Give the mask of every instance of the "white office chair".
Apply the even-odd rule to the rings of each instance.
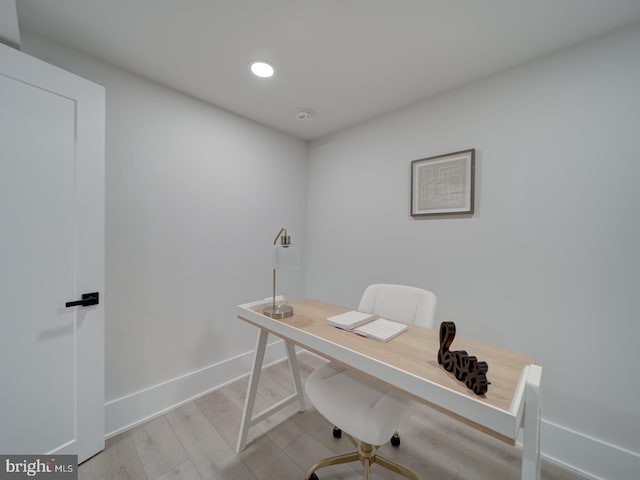
[[[310,399],[316,408],[325,418],[344,431],[349,439],[357,448],[356,452],[329,457],[319,461],[306,471],[305,480],[318,480],[315,471],[323,467],[359,460],[364,465],[365,479],[369,479],[370,466],[374,463],[414,480],[419,480],[418,476],[407,468],[377,454],[376,449],[387,442],[405,417],[411,413],[414,401],[407,396],[361,375],[333,363],[329,363],[313,371],[307,380],[305,388]],[[383,284],[375,284],[368,287],[363,294],[358,310],[386,318],[429,328],[433,328],[437,297],[432,293],[422,289],[407,286]]]

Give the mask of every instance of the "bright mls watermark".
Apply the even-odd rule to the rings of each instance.
[[[38,479],[63,480],[77,480],[78,476],[77,471],[77,455],[0,455],[0,480]]]

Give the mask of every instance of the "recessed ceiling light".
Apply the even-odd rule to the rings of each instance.
[[[274,74],[274,69],[272,65],[263,61],[252,61],[250,64],[250,69],[253,74],[261,78],[271,78]]]

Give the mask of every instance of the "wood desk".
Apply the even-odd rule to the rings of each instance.
[[[301,412],[305,408],[303,391],[298,370],[295,352],[296,345],[408,394],[418,401],[437,409],[508,443],[514,445],[520,430],[524,429],[522,480],[540,480],[539,439],[541,400],[540,386],[542,369],[535,364],[535,359],[528,355],[456,336],[450,349],[467,351],[489,365],[487,376],[491,384],[486,395],[477,396],[437,363],[439,344],[439,331],[410,325],[409,330],[387,343],[383,343],[332,327],[326,323],[326,317],[350,310],[343,307],[310,299],[293,303],[294,316],[279,321],[261,314],[265,302],[256,302],[238,306],[238,317],[260,329],[242,419],[237,448],[238,453],[245,448],[249,428],[290,403],[299,401]],[[286,340],[287,353],[295,389],[295,393],[256,416],[252,416],[258,384],[269,332]]]

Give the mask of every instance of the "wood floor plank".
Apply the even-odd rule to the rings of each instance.
[[[180,464],[171,470],[156,479],[157,480],[202,480],[195,466],[191,460],[187,460]]]
[[[425,431],[435,430],[444,434],[449,438],[454,440],[459,446],[480,456],[493,457],[500,455],[505,462],[510,464],[519,463],[521,459],[521,450],[492,437],[488,436],[476,429],[471,428],[464,424],[454,421],[443,413],[436,411],[425,406],[419,406],[412,417],[412,420],[422,424]]]
[[[584,478],[577,473],[564,468],[562,466],[544,460],[542,461],[541,476],[542,480],[581,480]]]
[[[170,471],[187,460],[188,456],[182,445],[165,417],[161,416],[150,421],[132,431],[131,436],[141,460],[146,473],[149,479],[154,479]]]
[[[283,379],[278,380],[277,378],[281,376],[282,368],[272,367],[270,369],[266,369],[261,375],[258,389],[258,392],[270,405],[289,396],[296,391],[294,390],[293,384],[287,385],[283,385],[280,383]]]
[[[107,441],[105,450],[87,461],[91,470],[92,479],[109,480],[138,480],[147,479],[142,463],[139,457],[133,441],[129,432],[126,432]]]
[[[304,431],[296,422],[292,421],[292,417],[295,416],[304,415],[304,413],[298,411],[297,403],[284,408],[281,412],[284,419],[282,422],[275,425],[268,425],[266,421],[262,422],[255,427],[260,427],[263,423],[267,433],[267,434],[279,448],[284,449],[304,433]]]
[[[291,460],[299,466],[304,472],[312,465],[322,458],[334,455],[331,451],[307,433],[305,433],[288,445],[284,450]],[[361,475],[351,465],[337,465],[324,468],[318,472],[318,476],[325,480],[333,479],[337,480],[354,479]]]
[[[232,449],[238,436],[242,410],[230,401],[227,396],[222,393],[222,391],[218,390],[195,401],[196,405],[207,419],[215,428],[225,440]]]
[[[221,390],[229,399],[235,405],[242,410],[244,406],[248,382],[247,378],[244,378],[227,385]],[[254,413],[259,412],[268,407],[271,403],[266,400],[263,396],[258,393],[254,408]]]
[[[521,457],[521,450],[472,429],[458,422],[453,422],[441,413],[421,407],[412,418],[415,422],[410,425],[406,425],[403,430],[409,438],[412,430],[417,443],[434,442],[438,447],[438,452],[442,452],[444,458],[448,458],[448,462],[457,466],[458,472],[458,477],[471,480],[482,479],[503,480],[517,478],[520,473]]]
[[[166,414],[167,419],[177,435],[203,480],[255,480],[255,478],[220,434],[208,421],[193,402]]]
[[[455,480],[458,470],[457,461],[446,455],[436,447],[441,439],[432,432],[425,432],[424,425],[409,421],[404,424],[400,430],[401,446],[393,447],[388,443],[380,447],[379,454],[411,469],[423,479],[435,478],[443,480]]]
[[[287,360],[272,365],[264,369],[264,372],[280,385],[288,392],[294,392],[294,385],[288,361]],[[303,384],[308,376],[314,369],[306,360],[306,358],[311,356],[308,354],[301,354],[298,361],[300,378],[301,378]]]
[[[222,391],[217,391],[197,400],[196,404],[203,414],[207,419],[221,435],[232,449],[236,447],[241,421],[242,409],[235,405]],[[247,442],[251,442],[256,438],[266,433],[262,425],[258,424],[250,429]]]
[[[247,390],[247,379],[241,379],[216,392],[214,397],[206,396],[198,404],[209,419],[218,429],[218,423],[216,410],[223,407],[232,416],[237,419],[235,425],[222,420],[223,425],[220,431],[229,443],[235,437],[232,444],[234,449]],[[288,406],[249,429],[248,443],[262,434],[272,432],[272,438],[280,447],[284,446],[291,440],[303,432],[294,425],[280,427],[293,415],[299,411],[299,404],[295,403]],[[263,372],[260,379],[260,384],[254,408],[254,414],[258,413],[291,394],[293,390],[288,391]],[[230,408],[229,403],[236,406],[237,412]],[[211,397],[210,402],[206,399]]]
[[[335,439],[332,434],[333,427],[315,408],[311,407],[306,410],[303,415],[291,417],[291,419],[306,432],[323,445],[334,454],[346,453],[351,450],[352,445],[347,439]]]
[[[78,480],[93,480],[93,477],[92,477],[90,464],[87,462],[84,463],[78,466]]]
[[[277,382],[284,390],[289,391],[293,391],[293,384],[291,375],[287,361],[283,361],[276,364],[270,366],[264,369],[263,373],[271,377],[273,381]]]
[[[267,480],[302,479],[304,475],[302,469],[298,466],[267,436],[262,436],[249,445],[239,456],[249,468],[257,480]]]

